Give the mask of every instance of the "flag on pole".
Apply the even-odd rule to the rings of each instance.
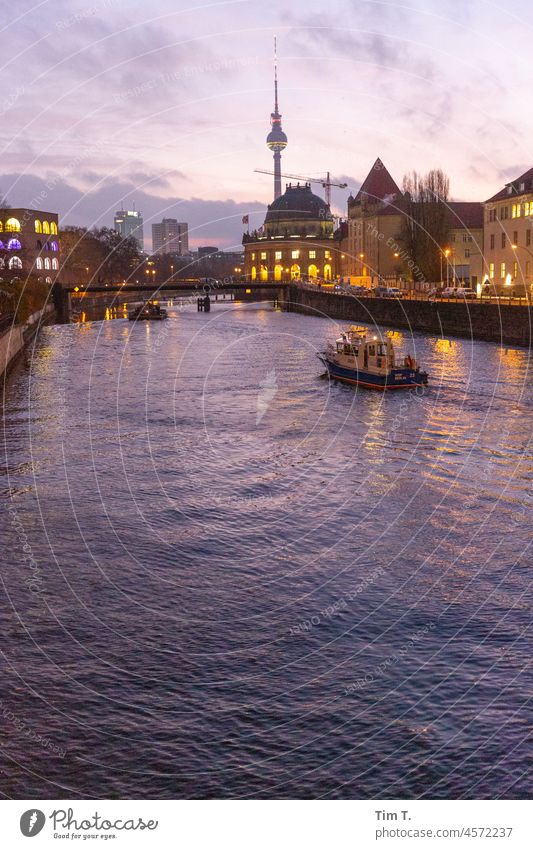
[[[242,221],[243,225],[248,225],[249,223],[249,215],[245,215],[244,217],[243,215]]]

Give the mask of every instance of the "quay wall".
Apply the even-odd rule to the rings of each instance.
[[[533,341],[532,326],[533,311],[531,307],[471,301],[464,302],[384,299],[369,297],[357,298],[349,294],[336,294],[329,291],[308,289],[291,284],[284,306],[286,310],[320,316],[325,316],[342,321],[349,321],[395,327],[444,336],[457,336],[529,348]]]
[[[0,378],[3,380],[5,376],[29,343],[33,340],[41,325],[53,319],[54,309],[53,305],[48,305],[42,310],[35,313],[29,318],[25,324],[19,325],[13,325],[4,331],[0,336]]]

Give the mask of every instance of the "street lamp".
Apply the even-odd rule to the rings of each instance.
[[[448,259],[451,253],[450,249],[446,248],[444,251],[444,255],[446,259],[447,282],[447,287],[449,287],[449,259]],[[443,282],[442,279],[442,252],[441,255],[441,282]]]

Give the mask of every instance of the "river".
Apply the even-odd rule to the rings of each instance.
[[[532,394],[529,352],[480,342],[396,333],[396,346],[415,353],[430,374],[430,388],[417,394],[381,394],[328,382],[315,353],[339,328],[331,320],[283,313],[266,306],[216,304],[210,314],[173,308],[168,322],[135,324],[120,320],[44,328],[30,356],[8,379],[3,416],[2,569],[1,786],[5,796],[19,798],[522,798],[531,793],[531,644],[526,633],[531,622]]]

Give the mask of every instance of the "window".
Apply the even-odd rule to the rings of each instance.
[[[54,257],[52,260],[52,269],[53,269],[57,270],[59,266],[58,267],[58,262],[57,258]]]
[[[517,245],[518,243],[518,231],[514,231],[513,234],[513,244]]]
[[[22,269],[22,262],[20,258],[16,256],[14,256],[9,259],[9,261],[8,265],[10,269]]]
[[[469,238],[467,234],[463,234],[463,242],[466,243],[469,241]]]
[[[524,216],[529,216],[530,212],[530,204],[529,202],[525,202],[524,205]]]
[[[251,255],[252,260],[253,262],[256,258],[256,255],[254,251]]]
[[[316,279],[318,275],[318,269],[316,265],[317,264],[310,264],[308,268],[308,277],[311,279]]]
[[[8,241],[7,245],[7,249],[10,250],[20,250],[22,246],[21,247],[21,243],[17,238],[13,238]]]
[[[260,280],[263,281],[267,281],[268,279],[268,267],[262,264],[260,268]]]
[[[266,260],[267,258],[267,253],[265,252],[261,252],[260,257],[261,260]]]
[[[495,247],[495,237],[493,233],[490,237],[490,248],[492,251]]]
[[[490,279],[494,279],[494,275],[495,269],[494,263],[490,263],[489,268],[489,275]]]
[[[42,269],[43,267],[43,261],[41,257],[38,257],[36,260],[36,268],[38,269]]]
[[[512,217],[513,219],[519,217],[520,217],[520,204],[513,204],[512,207]]]
[[[282,251],[276,251],[275,254],[275,260],[277,261],[282,260]]]
[[[526,261],[525,269],[525,273],[526,277],[530,277],[531,275],[531,261],[527,260],[529,261]]]
[[[37,240],[36,245],[38,250],[41,250],[42,248],[42,242],[41,240]]]
[[[52,241],[50,244],[50,247],[53,252],[57,252],[58,250],[58,245],[56,241]]]
[[[505,262],[502,262],[500,265],[500,278],[503,279],[505,278],[506,272],[506,266]]]
[[[309,253],[309,259],[316,259],[316,250],[310,250]]]
[[[47,221],[43,221],[42,224],[42,232],[45,234],[49,234],[50,232],[50,227],[48,222]]]
[[[516,260],[513,264],[513,277],[516,278],[518,277],[518,263]]]
[[[325,259],[331,259],[331,252],[328,250],[326,250],[324,255],[325,257]]]
[[[506,247],[506,234],[504,233],[502,233],[501,238],[501,247],[504,248]]]
[[[51,222],[50,226],[50,230],[51,234],[56,235],[58,234],[58,230],[57,225],[55,222]]]
[[[293,250],[291,255],[292,257],[292,259],[299,259],[300,255],[300,251],[298,250]]]
[[[519,191],[523,192],[525,189],[525,183],[523,182],[522,181],[519,185]]]
[[[257,270],[255,266],[253,266],[251,270],[251,280],[254,281],[256,280],[257,276]]]
[[[42,225],[40,220],[36,219],[34,223],[36,233],[42,233]]]
[[[46,269],[50,269],[51,265],[50,264],[50,260],[47,256],[44,260],[44,268]]]
[[[456,235],[454,234],[452,234],[450,238],[451,243],[456,241]]]
[[[16,218],[11,218],[7,220],[5,228],[6,232],[20,232],[21,228],[20,223]]]
[[[277,282],[282,280],[283,271],[283,267],[280,263],[275,265],[274,274],[274,278]]]
[[[530,246],[531,244],[531,230],[527,230],[526,233],[526,246]]]
[[[470,251],[469,249],[465,249],[465,258],[470,258]]]
[[[328,281],[332,279],[332,272],[331,265],[327,264],[324,267],[324,279]]]
[[[45,282],[50,285],[52,284],[52,278],[48,276],[45,278]]]

